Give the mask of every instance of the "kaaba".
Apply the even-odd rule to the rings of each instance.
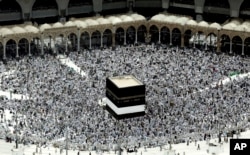
[[[131,75],[126,75],[122,76],[110,77],[106,79],[106,98],[103,99],[103,101],[106,105],[106,109],[117,119],[121,119],[134,117],[141,116],[145,115],[145,104],[146,106],[145,97],[145,85],[133,76]]]

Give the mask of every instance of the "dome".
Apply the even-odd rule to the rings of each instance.
[[[234,30],[235,27],[237,27],[235,23],[229,23],[225,25],[222,27],[222,28],[226,30]]]
[[[132,14],[130,15],[133,19],[138,21],[139,20],[143,20],[147,19],[143,16],[138,14]]]
[[[102,18],[98,18],[97,21],[101,24],[110,24],[111,23],[108,19]]]
[[[122,15],[117,17],[120,18],[122,20],[123,20],[128,17],[130,16],[127,15]]]
[[[128,16],[122,20],[125,22],[130,22],[135,20],[132,18],[132,17]]]
[[[233,19],[229,22],[234,24],[237,25],[241,25],[242,21],[243,20],[237,19]]]
[[[87,24],[83,21],[79,20],[75,20],[77,21],[74,21],[75,25],[79,28],[86,28],[87,26]]]
[[[1,28],[0,30],[0,34],[4,35],[2,36],[10,35],[14,33],[11,29],[7,28]]]
[[[187,21],[186,25],[196,26],[197,24],[197,22],[193,20],[188,20],[190,21]]]
[[[90,19],[88,19],[84,22],[86,23],[90,26],[94,26],[99,24],[96,20]]]
[[[12,31],[15,33],[26,33],[27,32],[24,28],[17,26],[16,26],[12,28]]]
[[[186,17],[179,17],[181,18],[177,18],[174,22],[175,23],[182,24],[180,25],[185,25],[186,23],[189,19]]]
[[[123,21],[119,18],[114,16],[112,16],[107,19],[113,24],[121,23]]]
[[[23,28],[28,32],[37,33],[39,32],[39,29],[36,27],[31,25],[28,25]]]
[[[67,27],[71,27],[75,26],[75,23],[71,21],[69,21],[65,23],[66,28]]]
[[[55,23],[52,25],[52,28],[59,28],[63,27],[63,24],[59,22]]]
[[[198,26],[203,27],[208,27],[209,25],[207,22],[203,21],[202,21],[198,23]]]
[[[43,23],[40,27],[40,30],[43,31],[46,29],[50,29],[51,27],[51,25],[46,23],[44,25]]]
[[[222,29],[221,28],[221,25],[217,23],[213,23],[209,25],[210,28],[214,28],[218,30]]]
[[[236,31],[245,31],[245,27],[242,25],[238,26],[233,29]]]
[[[154,16],[150,19],[153,20],[157,21],[161,21],[167,16],[163,14],[159,14]]]
[[[166,16],[163,20],[164,22],[173,23],[176,19],[177,17],[172,15],[170,16]]]

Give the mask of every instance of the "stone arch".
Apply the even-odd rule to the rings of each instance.
[[[181,30],[177,28],[174,28],[172,31],[172,44],[175,46],[181,46],[181,39],[182,33],[181,35]]]
[[[151,36],[151,43],[157,43],[159,40],[159,30],[157,26],[156,25],[152,25],[151,27],[150,25],[149,32]]]
[[[31,55],[33,55],[38,56],[41,52],[41,46],[42,48],[41,43],[41,38],[37,37],[35,37],[30,41],[31,47]]]
[[[18,5],[20,4],[15,1],[17,0],[1,0],[0,3],[0,8],[1,12],[6,12],[4,13],[11,12],[22,12],[22,9],[20,5]]]
[[[91,34],[91,46],[96,48],[100,48],[101,44],[101,32],[97,30],[95,31]]]
[[[66,42],[65,35],[63,34],[59,34],[55,36],[54,41],[54,46],[56,53],[64,54],[66,50],[66,45],[65,47]]]
[[[129,44],[134,44],[135,42],[135,40],[136,30],[134,26],[131,26],[127,28],[126,33],[126,43]]]
[[[192,32],[192,30],[188,29],[190,30],[186,30],[184,33],[184,46],[187,47],[191,47],[192,46],[192,42],[190,41],[193,35]]]
[[[244,50],[245,55],[250,56],[250,37],[246,38],[244,41],[244,47],[245,45]]]
[[[225,34],[222,34],[220,37],[221,42],[220,40],[221,43],[221,52],[228,53],[230,52],[230,40],[231,40],[229,36]]]
[[[18,44],[19,56],[23,57],[24,56],[29,54],[29,43],[28,39],[24,38],[23,38],[19,40]]]
[[[205,33],[202,31],[198,31],[197,33],[192,36],[196,35],[194,36],[196,36],[195,39],[196,37],[195,43],[195,47],[199,49],[204,49],[205,47],[206,41],[206,37],[207,37]]]
[[[6,43],[6,58],[15,58],[16,56],[16,46],[17,42],[15,40],[11,39],[9,39]]]
[[[161,43],[164,44],[170,44],[170,29],[168,27],[164,26],[160,29],[161,33]]]
[[[147,34],[147,27],[144,25],[140,25],[137,30],[137,37],[138,43],[145,43],[145,38]]]
[[[44,48],[44,53],[47,54],[53,54],[54,45],[55,45],[53,36],[49,34],[43,36]],[[31,41],[31,52],[32,54],[33,50],[37,48],[37,46],[34,41]]]
[[[119,27],[120,28],[116,29],[115,36],[115,41],[117,45],[123,45],[124,43],[124,34],[125,32],[123,28]]]
[[[108,47],[112,46],[112,31],[110,29],[106,29],[103,33],[103,45]]]
[[[85,30],[82,34],[81,32],[80,39],[80,48],[83,49],[88,49],[89,47],[90,34],[86,31]]]
[[[211,51],[215,51],[217,46],[218,46],[217,43],[217,35],[214,33],[212,32],[208,34],[206,38],[206,43],[207,49]]]
[[[54,9],[58,9],[59,7],[56,0],[36,0],[32,7],[32,10],[41,10]]]
[[[68,37],[68,49],[71,51],[77,51],[77,34],[76,34],[73,32],[69,34]]]
[[[242,42],[243,44],[242,39],[240,36],[234,36],[232,39],[232,49],[233,53],[238,54],[236,55],[241,55],[242,51]]]

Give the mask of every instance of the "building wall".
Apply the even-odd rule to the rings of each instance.
[[[186,14],[185,10],[192,13],[191,15],[198,20],[203,20],[203,14],[215,14],[224,15],[228,17],[240,17],[238,16],[250,17],[250,12],[246,7],[241,6],[246,0],[219,0],[223,3],[218,3],[217,0],[153,0],[155,1],[149,0],[53,0],[56,7],[52,9],[50,8],[46,11],[47,4],[43,2],[44,8],[41,10],[34,10],[33,7],[37,0],[9,0],[12,3],[17,3],[21,9],[17,12],[10,12],[12,11],[5,12],[1,11],[4,10],[4,6],[1,3],[8,0],[1,0],[0,1],[0,23],[2,21],[20,20],[27,21],[34,19],[48,17],[65,17],[72,16],[80,14],[89,14],[87,15],[101,14],[105,11],[112,13],[112,10],[117,10],[122,9],[128,11],[133,11],[137,12],[143,10],[148,13],[156,11],[160,12],[165,11],[177,10],[176,12],[182,14]]]

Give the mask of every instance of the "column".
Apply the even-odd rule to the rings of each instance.
[[[161,41],[161,31],[159,29],[159,37],[158,42],[160,45]]]
[[[221,52],[221,48],[220,37],[220,31],[218,31],[216,42],[217,46],[216,50],[217,52]],[[210,35],[210,39],[211,41],[211,37]]]
[[[91,37],[89,37],[89,49],[93,48],[92,47],[92,44]]]
[[[205,50],[207,50],[207,41],[205,41]]]
[[[172,45],[172,31],[170,29],[170,45]]]
[[[29,58],[31,56],[31,52],[30,41],[28,44],[28,52]]]
[[[101,33],[101,45],[100,45],[102,49],[103,45],[103,33]]]
[[[232,39],[230,39],[230,52],[228,53],[232,54],[233,50],[232,52]]]
[[[67,54],[68,50],[68,38],[66,36],[65,41],[65,51]]]
[[[6,57],[6,43],[3,43],[3,58],[5,61]]]
[[[196,37],[194,33],[193,38],[193,48],[195,48],[195,43]]]
[[[51,50],[51,44],[52,46],[51,41],[51,35],[49,38],[49,47]]]
[[[184,35],[186,34],[181,34],[181,47],[184,47]]]
[[[138,37],[137,34],[138,33],[136,28],[135,33],[135,44],[137,44]]]
[[[115,45],[115,33],[112,33],[112,46],[114,49]]]
[[[244,54],[244,48],[245,44],[244,46],[244,41],[243,39],[242,46],[242,54],[240,55],[244,56],[245,52]]]
[[[125,30],[124,31],[124,45],[126,45],[126,34],[127,34]]]
[[[56,54],[57,53],[56,49],[55,38],[53,38],[54,47],[53,50],[53,54]]]
[[[19,58],[19,50],[18,41],[16,44],[16,58]]]
[[[220,52],[220,49],[221,45],[219,39],[217,37],[217,50],[216,48],[217,52]]]
[[[200,34],[198,32],[198,44],[200,47]]]
[[[80,49],[80,36],[81,38],[80,30],[78,29],[77,42],[77,50],[79,53]]]
[[[41,54],[43,57],[44,53],[44,40],[45,39],[41,38]],[[50,46],[51,48],[51,44],[50,42]],[[51,40],[50,41],[51,43]],[[55,50],[55,47],[54,48]]]

